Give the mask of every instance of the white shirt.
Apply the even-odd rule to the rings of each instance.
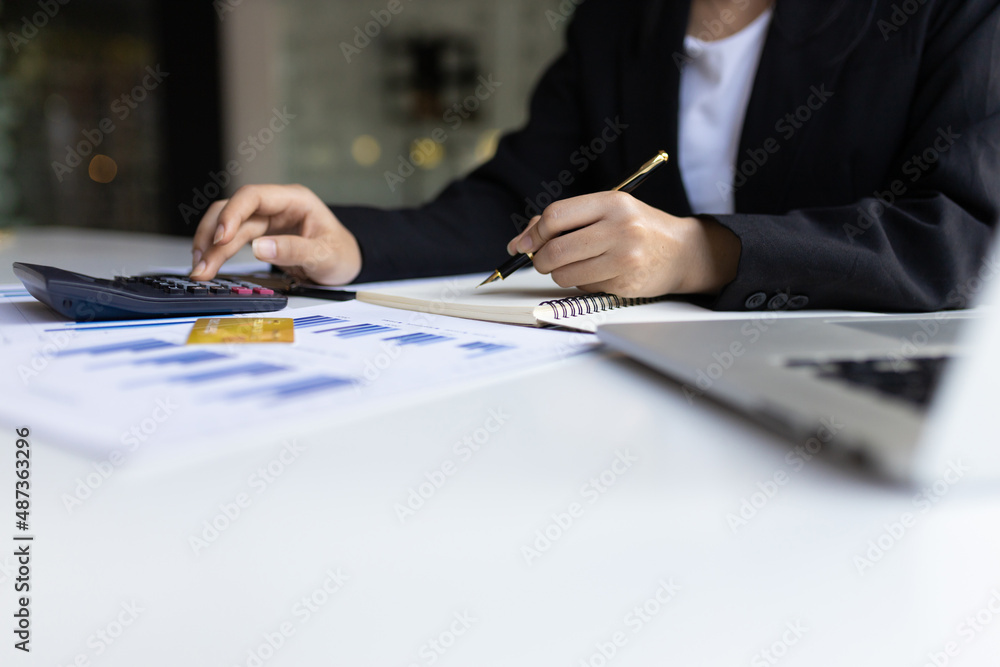
[[[723,39],[707,42],[689,35],[684,39],[685,52],[691,60],[683,66],[680,85],[678,139],[678,163],[684,185],[694,213],[729,214],[735,212],[732,185],[745,115],[773,10],[769,8],[750,24],[739,32]]]

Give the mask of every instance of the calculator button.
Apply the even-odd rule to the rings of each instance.
[[[253,288],[253,293],[258,295],[269,296],[274,294],[274,291],[272,289],[260,287]]]
[[[186,292],[193,294],[208,294],[208,289],[204,287],[196,285],[191,285],[186,287]]]
[[[170,286],[163,288],[163,291],[168,294],[183,294],[184,290],[179,287],[173,286]]]
[[[233,286],[231,289],[232,293],[240,295],[248,295],[252,294],[253,290],[249,288],[240,286]]]
[[[223,286],[212,286],[209,291],[214,294],[228,294],[231,290],[227,287]]]

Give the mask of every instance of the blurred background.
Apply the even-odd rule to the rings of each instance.
[[[394,207],[418,204],[431,198],[451,180],[493,156],[498,135],[525,122],[529,95],[543,70],[559,52],[574,0],[202,0],[0,0],[0,23],[4,43],[0,49],[0,227],[62,225],[190,235],[208,204],[246,183],[302,183],[330,202]]]

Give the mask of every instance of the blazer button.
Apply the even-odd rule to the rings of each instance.
[[[796,310],[804,308],[809,304],[809,297],[802,295],[797,295],[789,299],[787,307],[790,309]]]
[[[785,308],[789,301],[788,295],[784,293],[778,293],[768,302],[767,307],[770,310],[781,310]]]
[[[745,303],[745,307],[750,310],[757,309],[764,305],[767,300],[767,295],[763,292],[757,292],[748,297]]]

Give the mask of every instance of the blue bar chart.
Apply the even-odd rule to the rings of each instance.
[[[264,362],[250,362],[218,369],[171,376],[167,381],[192,384],[199,384],[217,380],[230,379],[242,376],[256,377],[291,370],[290,367]]]
[[[358,324],[321,330],[316,332],[318,334],[331,332],[336,336],[340,338],[354,338],[374,335],[381,333],[396,331],[396,329],[388,326],[366,323]]]
[[[240,399],[248,397],[260,397],[274,400],[291,398],[313,393],[345,388],[354,385],[355,379],[323,375],[317,375],[288,382],[257,386],[243,390],[227,393],[227,399]]]
[[[89,355],[93,356],[109,354],[120,352],[147,352],[172,347],[177,347],[178,344],[156,339],[142,339],[134,341],[126,341],[102,345],[57,351],[56,356]]]
[[[487,355],[511,349],[511,345],[506,345],[476,341],[458,346],[461,348],[470,352],[472,356],[480,356]]]
[[[577,335],[431,316],[412,322],[400,321],[399,311],[352,301],[294,310],[295,343],[186,344],[192,321],[114,323],[81,327],[53,326],[51,336],[62,336],[55,352],[46,354],[38,372],[0,377],[0,391],[19,400],[0,406],[0,414],[16,411],[18,420],[32,417],[66,430],[59,437],[102,451],[115,447],[138,424],[146,424],[158,405],[176,405],[169,419],[156,425],[156,438],[167,440],[208,438],[213,433],[245,430],[252,435],[255,425],[296,424],[350,414],[355,406],[374,404],[388,396],[408,394],[423,396],[431,389],[572,355]],[[26,368],[39,353],[25,343],[19,350]],[[60,413],[60,421],[46,418]]]
[[[296,330],[301,330],[345,322],[345,318],[317,315],[308,316],[293,318],[294,325]]]
[[[451,337],[427,333],[413,333],[396,336],[392,336],[385,339],[401,346],[414,345],[427,345],[455,339]]]

